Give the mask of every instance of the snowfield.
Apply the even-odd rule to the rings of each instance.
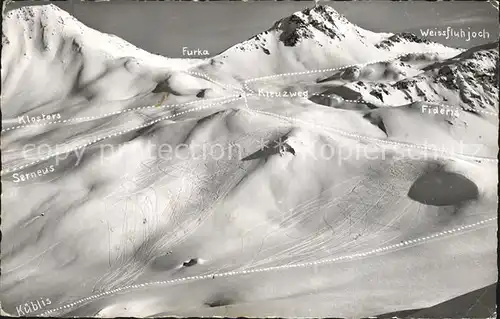
[[[150,54],[117,37],[92,30],[52,4],[11,10],[2,22],[2,187],[1,298],[3,314],[20,315],[107,317],[128,316],[199,316],[362,317],[433,305],[496,282],[498,151],[498,42],[464,50],[426,41],[409,34],[374,33],[356,26],[326,5],[300,11],[275,23],[271,28],[209,59],[173,59]],[[42,298],[51,302],[24,307]],[[28,115],[35,123],[19,121]]]

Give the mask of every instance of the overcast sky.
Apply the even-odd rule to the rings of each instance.
[[[86,25],[103,32],[114,34],[148,51],[171,57],[181,57],[183,47],[207,49],[213,56],[229,47],[269,28],[276,21],[304,8],[312,6],[312,2],[286,2],[264,1],[240,2],[152,2],[116,1],[106,2],[54,2],[54,3],[69,12]],[[475,31],[486,29],[490,35],[489,39],[472,39],[468,41],[458,38],[426,37],[431,40],[452,46],[466,48],[483,43],[497,41],[499,33],[498,11],[489,3],[472,1],[434,2],[392,2],[386,1],[328,2],[324,1],[355,24],[371,31],[396,32],[410,32],[425,38],[420,30],[451,27],[456,30],[461,29]]]

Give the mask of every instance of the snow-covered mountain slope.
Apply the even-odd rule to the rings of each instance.
[[[40,116],[44,113],[60,113],[60,122],[7,127],[2,133],[2,270],[0,294],[5,313],[18,314],[19,305],[45,298],[52,302],[29,314],[104,317],[132,316],[365,317],[380,313],[432,305],[497,281],[496,248],[498,119],[485,113],[465,111],[464,104],[456,105],[459,115],[422,112],[428,104],[406,100],[395,83],[418,78],[447,97],[460,95],[460,91],[438,83],[440,69],[469,70],[468,92],[485,93],[484,102],[491,101],[495,88],[479,83],[491,75],[491,49],[479,48],[473,53],[422,42],[408,35],[376,34],[354,26],[328,7],[319,6],[280,20],[271,30],[235,46],[210,61],[188,61],[154,57],[120,39],[91,30],[52,5],[13,10],[3,22],[4,46],[2,53],[2,115],[15,122],[20,115]],[[370,94],[353,85],[362,83],[369,88],[392,87],[384,97],[399,107],[366,102]],[[401,54],[399,59],[305,76],[293,72],[376,61]],[[259,90],[282,93],[294,90],[308,95],[261,96]],[[278,72],[289,74],[246,83],[241,80]],[[328,104],[310,97],[315,93],[338,96]],[[495,111],[494,103],[480,110]]]
[[[238,69],[238,76],[245,79],[282,73],[340,67],[346,65],[391,59],[402,53],[423,52],[431,52],[438,55],[442,58],[452,57],[462,51],[404,35],[394,35],[390,33],[375,33],[361,28],[351,23],[329,6],[317,6],[296,13],[275,23],[270,29],[228,49],[218,56],[214,57],[212,63],[218,70],[233,69]]]

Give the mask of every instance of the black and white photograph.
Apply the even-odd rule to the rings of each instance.
[[[499,104],[499,1],[139,1],[130,0],[70,1],[3,1],[2,6],[1,95],[1,194],[0,315],[10,317],[115,318],[214,317],[285,318],[496,318],[498,202]]]

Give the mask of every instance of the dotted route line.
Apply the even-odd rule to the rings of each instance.
[[[239,97],[212,104],[181,112],[175,115],[167,116],[127,130],[118,132],[108,136],[102,137],[70,150],[61,152],[43,157],[36,161],[14,168],[0,171],[0,176],[12,172],[17,171],[40,162],[59,155],[89,146],[105,139],[124,134],[128,132],[142,128],[163,120],[167,119],[187,113],[210,107],[216,105],[226,104],[237,100],[244,99],[246,107],[242,109],[248,112],[261,114],[271,116],[289,122],[298,122],[310,126],[332,131],[347,137],[367,140],[385,144],[417,149],[428,151],[432,151],[443,154],[453,156],[458,156],[475,160],[480,160],[497,163],[497,159],[485,157],[480,157],[471,155],[452,152],[429,147],[422,145],[394,141],[390,141],[372,137],[366,136],[344,131],[337,128],[312,123],[302,120],[269,112],[251,109],[246,101],[246,94],[242,97]]]
[[[482,157],[440,150],[436,148],[429,147],[422,145],[402,142],[379,139],[379,138],[372,137],[360,135],[353,133],[344,131],[334,127],[325,126],[323,125],[310,123],[306,121],[298,119],[269,112],[251,109],[245,110],[252,113],[257,113],[261,114],[275,117],[283,120],[289,122],[298,122],[309,126],[321,128],[321,129],[333,131],[341,135],[346,136],[351,138],[355,138],[362,139],[385,144],[405,147],[419,149],[427,151],[434,151],[443,154],[453,156],[458,156],[475,160],[481,160],[496,163],[497,159],[496,158]]]
[[[50,122],[44,122],[32,124],[22,125],[17,126],[8,128],[1,131],[2,133],[8,131],[21,128],[28,127],[42,126],[61,123],[77,122],[77,123],[104,118],[110,116],[145,109],[160,109],[164,108],[166,109],[174,107],[178,107],[183,106],[210,101],[213,101],[221,99],[223,100],[238,96],[239,95],[230,95],[232,96],[227,96],[210,99],[192,101],[184,103],[165,105],[152,105],[133,108],[118,111],[114,112],[106,113],[96,116],[82,117],[63,120],[54,121]]]
[[[278,74],[271,75],[259,77],[248,79],[244,81],[246,83],[260,81],[267,79],[279,78],[281,77],[299,75],[318,73],[329,72],[341,70],[352,67],[363,67],[372,64],[387,62],[397,59],[403,56],[414,54],[438,53],[447,53],[449,52],[431,51],[423,51],[419,52],[413,52],[401,53],[391,58],[386,59],[382,60],[376,60],[363,63],[353,64],[340,67],[336,68],[320,69],[303,71]],[[466,50],[462,49],[462,52]]]
[[[70,308],[82,303],[103,297],[125,290],[135,289],[155,285],[159,285],[172,284],[189,281],[210,279],[255,273],[259,273],[294,268],[301,268],[332,263],[340,261],[349,260],[361,257],[361,258],[380,253],[384,253],[393,250],[406,247],[412,245],[421,244],[427,241],[448,235],[456,234],[460,231],[469,230],[474,227],[486,224],[497,219],[497,217],[493,217],[478,222],[454,228],[430,235],[410,240],[406,240],[399,243],[381,247],[364,252],[332,258],[309,262],[269,267],[238,271],[233,271],[203,275],[184,277],[170,280],[151,282],[126,286],[90,296],[56,308],[43,312],[40,316],[45,316],[54,312]]]
[[[226,104],[243,98],[239,97],[220,102],[194,108],[194,109],[183,111],[176,114],[163,117],[150,121],[145,124],[139,125],[132,128],[126,130],[122,130],[112,134],[97,138],[91,141],[72,149],[55,153],[48,155],[30,163],[20,166],[0,171],[0,176],[3,176],[4,174],[20,170],[59,155],[81,149],[106,139],[122,135],[132,131],[140,129],[151,125],[159,122],[165,120],[189,113],[213,107],[213,106]]]

